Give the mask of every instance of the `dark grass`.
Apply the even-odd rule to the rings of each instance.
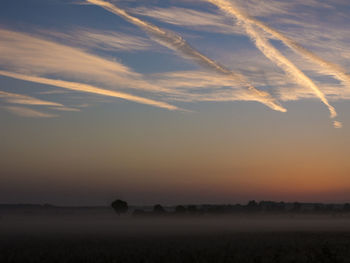
[[[241,233],[237,232],[217,234],[212,233],[172,235],[109,236],[97,235],[41,235],[30,235],[0,236],[0,262],[53,262],[70,262],[74,263],[85,262],[151,262],[167,262],[171,263],[186,262],[194,263],[199,262],[253,262],[293,262],[297,263],[310,262],[320,263],[325,262],[333,263],[342,262],[350,262],[350,232],[271,232]]]

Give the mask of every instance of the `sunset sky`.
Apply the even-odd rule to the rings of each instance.
[[[347,0],[81,0],[0,0],[0,203],[51,203],[61,205],[105,205],[118,196],[134,204],[221,203],[244,203],[249,199],[322,202],[350,202],[350,4]]]

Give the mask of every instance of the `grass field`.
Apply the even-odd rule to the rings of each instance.
[[[119,218],[114,215],[81,215],[74,214],[55,216],[39,216],[32,215],[9,217],[3,217],[0,221],[0,262],[141,262],[246,262],[302,262],[350,262],[350,218],[317,217],[313,218],[300,218],[271,217],[267,218],[243,217],[166,219],[157,218],[135,219],[129,217]]]
[[[113,237],[91,236],[87,237],[81,236],[67,237],[17,237],[1,241],[0,262],[333,262],[350,262],[350,233],[304,233],[291,232],[261,233],[236,233],[216,235],[163,236],[123,237]]]

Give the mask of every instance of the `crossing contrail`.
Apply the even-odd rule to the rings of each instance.
[[[324,70],[321,72],[331,75],[340,81],[345,85],[350,87],[350,75],[346,71],[346,70],[339,65],[324,59],[313,52],[305,48],[301,45],[292,39],[273,28],[269,26],[263,22],[256,19],[246,14],[242,14],[248,22],[257,26],[274,37],[279,40],[292,50],[311,62],[319,66]],[[220,1],[213,1],[209,0],[211,2],[216,3]]]
[[[227,14],[234,17],[238,20],[240,24],[245,30],[247,34],[254,42],[256,46],[266,57],[277,65],[295,80],[299,84],[312,90],[327,107],[330,113],[331,118],[338,116],[333,106],[329,103],[327,99],[323,93],[308,76],[307,76],[296,66],[289,60],[268,41],[268,39],[261,34],[253,27],[254,23],[253,21],[249,20],[248,16],[243,13],[230,2],[226,0],[206,0],[216,6]]]
[[[221,65],[198,51],[190,45],[179,35],[169,30],[163,29],[159,27],[135,17],[129,14],[124,10],[109,2],[101,0],[87,0],[87,2],[97,5],[121,17],[127,21],[139,27],[147,33],[153,40],[166,47],[179,53],[186,58],[194,61],[201,66],[230,77],[238,83],[247,87],[250,92],[256,96],[258,101],[277,111],[286,112],[286,109],[283,107],[268,93],[257,89],[248,83],[242,75],[234,72]]]

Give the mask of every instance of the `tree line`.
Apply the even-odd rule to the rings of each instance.
[[[275,213],[279,214],[288,213],[333,214],[340,213],[350,213],[350,203],[342,204],[327,204],[317,203],[283,202],[265,201],[257,202],[253,199],[244,205],[239,204],[217,205],[210,204],[196,205],[179,205],[169,208],[165,208],[160,203],[153,206],[152,210],[139,209],[134,209],[131,211],[127,202],[119,199],[118,199],[110,203],[115,212],[119,215],[128,213],[128,212],[135,216],[159,215],[188,215],[223,214],[221,215],[230,214],[258,214]]]

